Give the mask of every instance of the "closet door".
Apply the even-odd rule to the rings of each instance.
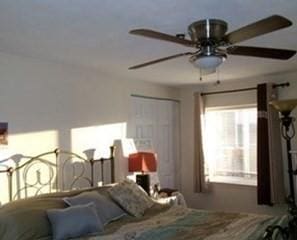
[[[132,115],[131,113],[131,118],[128,124],[128,136],[134,139],[138,151],[153,151],[157,153],[158,163],[158,168],[157,177],[151,174],[152,182],[160,182],[161,187],[178,188],[179,184],[178,164],[179,162],[179,103],[174,101],[153,99],[138,97],[131,97]]]

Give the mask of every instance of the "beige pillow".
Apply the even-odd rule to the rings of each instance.
[[[146,193],[143,189],[140,188],[137,184],[132,181],[128,180],[124,180],[126,181],[121,182],[108,190],[112,198],[124,209],[130,214],[136,217],[141,217],[147,209],[151,207],[154,203]]]
[[[126,184],[128,188],[129,188],[140,198],[144,201],[147,206],[147,208],[151,208],[154,203],[151,198],[150,198],[145,190],[140,186],[133,181],[128,179],[125,179],[123,182],[123,184]]]

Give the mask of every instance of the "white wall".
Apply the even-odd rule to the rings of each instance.
[[[138,94],[150,96],[174,98],[178,98],[178,90],[154,84],[145,83],[141,81],[135,81],[109,76],[103,73],[77,67],[40,61],[32,59],[0,54],[0,77],[1,81],[0,94],[0,102],[1,116],[0,121],[9,121],[9,137],[10,139],[8,148],[14,147],[14,136],[47,131],[55,132],[57,139],[52,139],[54,143],[51,145],[61,146],[65,148],[71,148],[71,143],[70,134],[73,129],[119,123],[126,123],[128,118],[130,106],[129,99],[130,94]],[[24,137],[21,150],[31,152],[32,145]],[[40,145],[32,147],[38,151],[42,150]]]
[[[250,212],[265,213],[273,213],[277,214],[285,210],[283,206],[267,207],[257,205],[257,191],[256,187],[227,184],[212,184],[213,189],[211,193],[203,194],[194,193],[193,177],[194,161],[194,128],[193,124],[194,114],[194,102],[193,93],[197,91],[204,92],[226,90],[250,87],[255,87],[257,83],[270,81],[272,82],[279,83],[289,81],[291,86],[288,88],[279,89],[279,98],[284,99],[297,98],[297,72],[285,74],[268,76],[251,79],[242,79],[237,82],[229,82],[223,83],[217,86],[210,84],[206,84],[198,86],[186,86],[181,89],[181,133],[182,137],[181,141],[182,185],[182,191],[191,207],[217,210]],[[228,94],[212,96],[215,98],[221,98],[222,104],[227,103],[235,104],[241,101],[235,101],[237,93],[235,94]],[[255,91],[239,93],[239,99],[249,102],[255,100],[256,95]],[[294,139],[292,148],[297,149],[296,139]],[[296,110],[292,113],[297,117],[297,112]]]
[[[101,156],[109,152],[109,147],[115,139],[126,137],[126,124],[129,116],[130,104],[129,98],[131,94],[136,94],[156,97],[175,98],[179,97],[177,89],[128,79],[124,79],[119,76],[111,76],[98,71],[68,65],[42,61],[35,59],[13,56],[0,53],[0,122],[9,122],[9,143],[7,147],[0,146],[0,160],[11,154],[20,153],[32,155],[55,149],[56,147],[77,152],[90,148],[99,149]]]

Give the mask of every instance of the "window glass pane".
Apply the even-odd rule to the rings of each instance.
[[[255,185],[257,177],[256,150],[256,135],[257,127],[256,108],[236,108],[232,109],[208,110],[207,109],[205,117],[205,132],[206,154],[206,161],[209,167],[210,181],[218,181],[231,182],[237,181],[240,183],[247,182],[245,183]]]

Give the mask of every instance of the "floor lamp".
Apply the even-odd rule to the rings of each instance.
[[[297,239],[296,234],[297,230],[297,208],[295,198],[295,189],[294,178],[297,173],[297,169],[293,169],[293,164],[291,152],[291,141],[295,134],[295,129],[294,124],[295,118],[291,116],[291,113],[297,105],[297,99],[292,99],[286,100],[273,101],[269,103],[281,114],[280,121],[281,119],[281,129],[282,137],[286,140],[286,145],[288,165],[289,189],[289,194],[287,198],[287,202],[289,209],[288,208],[289,216],[289,220],[288,227],[284,228],[280,226],[269,226],[266,231],[264,238],[266,240],[272,240],[273,235],[275,231],[280,231],[284,239]]]

